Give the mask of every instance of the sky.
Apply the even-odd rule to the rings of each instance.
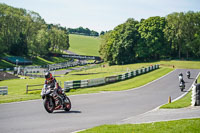
[[[150,17],[157,16],[164,17],[171,13],[176,12],[184,12],[193,11],[195,12],[200,11],[200,0],[0,0],[0,3],[4,3],[10,6],[21,8],[39,13],[41,17],[45,20],[46,23],[59,24],[64,27],[69,28],[77,28],[81,26],[85,28],[89,28],[90,30],[94,30],[98,32],[111,30],[118,25],[123,23],[129,18],[133,18],[139,21],[143,18],[144,20]]]

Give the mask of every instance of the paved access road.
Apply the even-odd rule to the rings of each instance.
[[[41,100],[37,100],[24,102],[4,104],[0,104],[0,132],[5,133],[42,133],[46,132],[51,133],[67,133],[100,125],[105,124],[115,124],[121,121],[132,117],[146,112],[151,110],[163,104],[168,102],[168,97],[171,96],[173,100],[186,92],[180,92],[178,85],[178,75],[181,71],[184,75],[184,79],[186,82],[186,86],[187,90],[190,87],[200,70],[191,70],[191,79],[186,79],[185,72],[188,70],[181,69],[177,69],[164,77],[154,82],[142,87],[135,89],[125,91],[115,92],[104,92],[96,94],[86,94],[82,95],[70,96],[72,103],[72,108],[71,112],[57,111],[54,113],[50,114],[46,112],[44,108]]]

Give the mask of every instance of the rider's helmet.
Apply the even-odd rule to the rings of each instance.
[[[50,72],[46,72],[45,75],[45,79],[48,80],[48,81],[53,79],[53,77],[51,73]]]
[[[179,76],[183,76],[183,74],[181,73],[179,73]]]

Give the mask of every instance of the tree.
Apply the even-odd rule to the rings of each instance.
[[[107,61],[111,64],[125,64],[134,62],[136,60],[135,57],[135,47],[136,47],[139,35],[137,31],[136,25],[139,23],[133,19],[128,19],[125,23],[118,26],[114,28],[114,30],[109,32],[103,36],[104,41],[103,42],[101,45],[100,49],[100,53],[103,59],[105,59],[105,61]]]
[[[59,51],[63,48],[68,49],[69,47],[69,38],[67,29],[58,25],[47,25],[44,20],[39,14],[33,11],[28,11],[24,9],[18,8],[14,8],[10,6],[4,4],[0,4],[0,52],[1,52],[13,55],[20,55],[20,56],[24,55],[35,56],[39,55],[41,56],[49,52],[49,50],[55,50]],[[51,36],[50,37],[51,33],[50,31],[52,31],[53,36]],[[51,29],[51,27],[53,27],[56,29]]]
[[[143,21],[137,26],[139,26],[138,31],[140,33],[140,37],[137,48],[137,55],[138,59],[143,60],[160,59],[160,57],[167,56],[168,52],[169,51],[166,43],[165,42],[164,33],[163,31],[165,27],[166,21],[164,17],[160,17],[158,16],[156,17],[151,17],[145,20],[141,20]]]

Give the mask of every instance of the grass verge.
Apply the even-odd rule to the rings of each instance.
[[[78,132],[81,133],[199,133],[200,118],[195,118],[197,119],[184,119],[180,120],[163,122],[159,122],[143,124],[133,124],[115,125],[104,125],[96,127],[84,131]]]
[[[191,105],[191,99],[192,91],[189,92],[182,98],[178,100],[171,103],[166,104],[160,107],[160,109],[169,109],[182,108],[187,107]]]

